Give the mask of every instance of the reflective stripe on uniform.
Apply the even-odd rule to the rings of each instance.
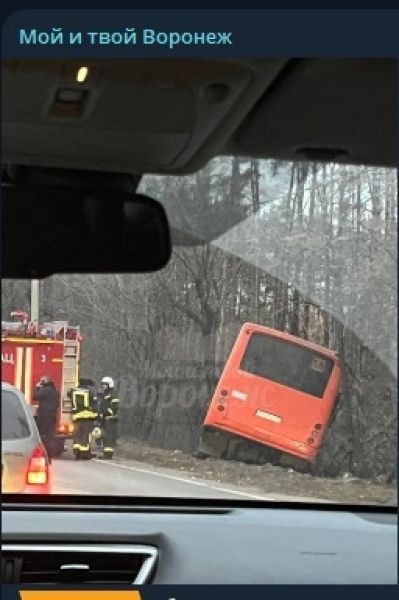
[[[72,400],[74,409],[78,408],[77,407],[77,399],[79,398],[83,398],[83,405],[85,409],[89,408],[90,404],[90,396],[89,391],[85,390],[74,390],[72,394]]]
[[[111,400],[111,403],[115,403],[113,402],[118,403],[119,403],[119,399],[117,398],[115,398]]]
[[[72,420],[75,421],[78,419],[93,419],[97,417],[97,413],[95,413],[89,410],[85,410],[74,414],[72,417]]]
[[[88,451],[89,451],[90,447],[90,444],[84,445],[78,443],[74,443],[73,446],[73,450]]]
[[[105,452],[114,452],[114,448],[108,447],[104,447],[103,450]]]

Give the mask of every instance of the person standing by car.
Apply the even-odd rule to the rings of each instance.
[[[103,432],[103,438],[102,442],[103,446],[103,454],[102,458],[110,460],[113,458],[118,436],[119,408],[119,400],[114,391],[115,384],[113,378],[108,376],[102,378],[101,382],[103,394],[100,410],[100,414]]]
[[[34,390],[33,397],[38,406],[36,416],[36,421],[39,432],[48,455],[49,460],[51,463],[54,440],[57,417],[60,401],[60,395],[53,382],[49,376],[43,375]]]
[[[72,420],[74,424],[73,452],[76,459],[90,459],[93,457],[90,446],[90,439],[97,413],[94,408],[94,403],[93,384],[92,380],[80,379],[78,388],[72,388],[68,390],[67,395],[72,401]]]

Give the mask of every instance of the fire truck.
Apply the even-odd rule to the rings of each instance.
[[[28,404],[32,405],[32,410],[35,414],[33,394],[35,386],[42,376],[47,375],[51,378],[60,394],[60,406],[58,412],[55,443],[53,451],[54,456],[60,456],[64,450],[65,440],[72,437],[73,432],[71,400],[67,396],[67,389],[78,386],[81,336],[79,326],[71,326],[65,321],[55,321],[40,324],[29,320],[28,313],[21,311],[15,311],[11,313],[12,321],[2,321],[2,348],[1,352],[2,370],[2,380],[17,387],[24,395]]]

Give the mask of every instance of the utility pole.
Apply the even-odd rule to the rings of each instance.
[[[39,324],[39,280],[35,279],[31,279],[31,313],[30,318],[32,322],[35,321]]]

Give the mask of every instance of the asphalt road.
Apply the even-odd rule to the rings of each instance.
[[[288,500],[294,501],[309,500],[304,498],[271,494],[263,494],[255,489],[243,489],[230,483],[226,484],[201,479],[184,472],[156,467],[130,460],[103,461],[95,459],[88,461],[77,461],[65,455],[62,459],[53,460],[52,468],[53,494],[86,494],[142,496],[208,498],[229,498],[253,500],[283,501]]]

